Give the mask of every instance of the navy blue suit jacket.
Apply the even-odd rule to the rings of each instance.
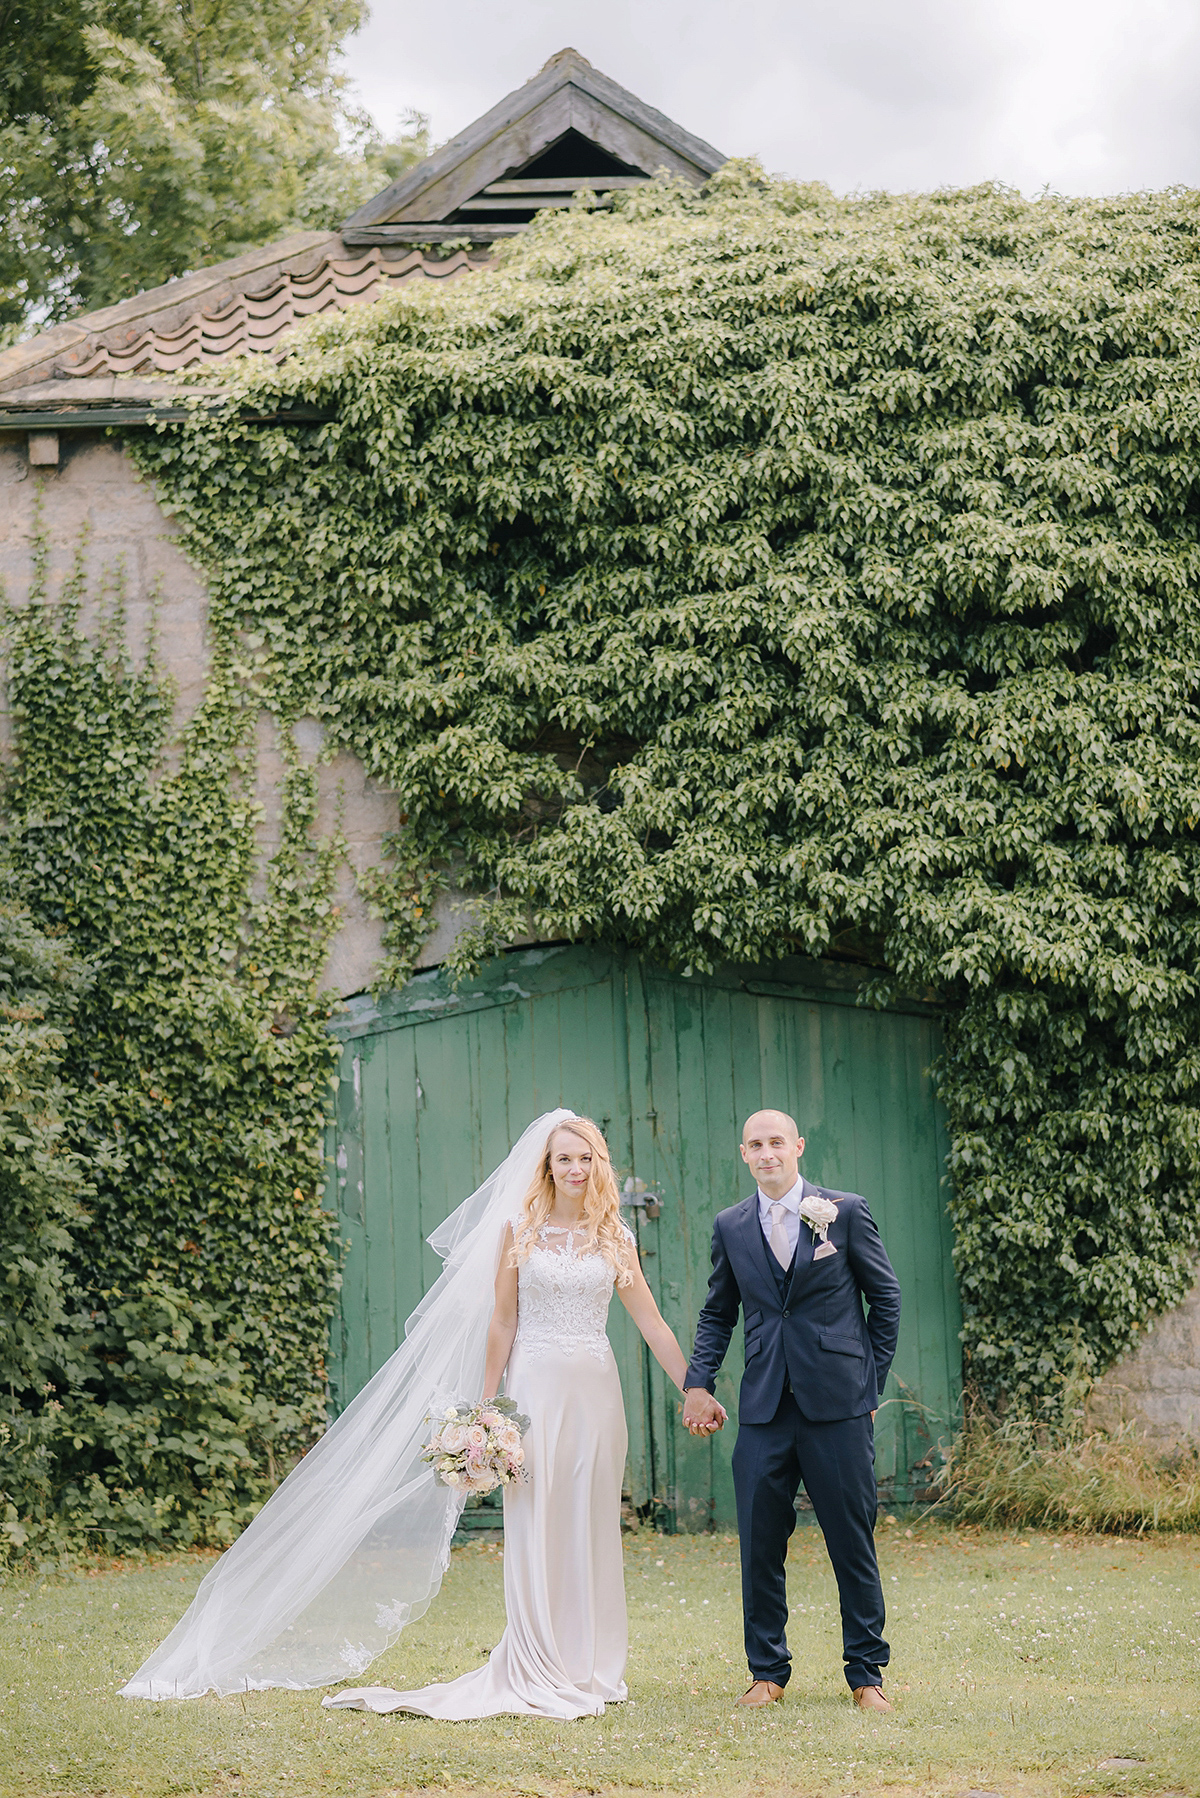
[[[717,1214],[712,1241],[713,1270],[684,1384],[712,1391],[741,1308],[745,1325],[745,1369],[739,1397],[739,1421],[751,1424],[770,1422],[780,1404],[786,1374],[802,1416],[813,1423],[853,1418],[875,1409],[895,1352],[900,1314],[900,1288],[865,1199],[804,1182],[803,1195],[816,1194],[836,1202],[839,1214],[827,1232],[838,1253],[813,1260],[817,1237],[803,1218],[791,1275],[780,1292],[761,1227],[757,1194]]]

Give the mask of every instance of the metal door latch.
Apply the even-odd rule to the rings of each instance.
[[[651,1220],[657,1219],[661,1213],[663,1202],[661,1194],[657,1191],[648,1187],[644,1181],[631,1175],[626,1178],[621,1189],[620,1201],[622,1208],[640,1210],[645,1218]]]

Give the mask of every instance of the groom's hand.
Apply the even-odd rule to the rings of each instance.
[[[683,1426],[694,1436],[708,1435],[722,1428],[727,1418],[727,1414],[723,1406],[702,1387],[686,1389],[682,1418]]]

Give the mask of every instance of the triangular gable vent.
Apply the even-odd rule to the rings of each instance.
[[[341,228],[345,244],[425,243],[467,239],[481,244],[521,232],[540,209],[566,206],[583,187],[604,193],[641,184],[663,169],[699,184],[726,161],[719,151],[686,131],[599,72],[577,52],[567,48],[551,59],[539,74],[445,146],[360,208]]]

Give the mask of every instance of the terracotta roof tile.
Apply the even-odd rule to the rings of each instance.
[[[287,331],[309,317],[374,300],[383,289],[411,279],[450,280],[484,266],[490,257],[486,247],[437,258],[422,249],[390,246],[348,254],[340,236],[313,239],[311,234],[207,270],[96,314],[84,315],[0,354],[0,409],[22,402],[33,388],[53,381],[60,403],[71,404],[75,381],[80,401],[87,405],[97,377],[119,375],[162,376],[217,363],[242,353],[272,354]]]

